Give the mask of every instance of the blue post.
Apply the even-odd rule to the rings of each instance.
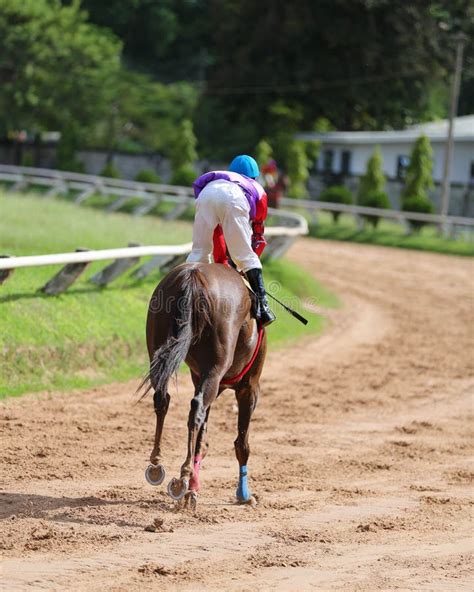
[[[247,471],[247,466],[245,465],[240,467],[238,487],[237,486],[236,494],[237,500],[241,502],[246,502],[250,500],[251,494],[248,488]]]

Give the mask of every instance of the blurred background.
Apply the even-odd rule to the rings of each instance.
[[[326,200],[354,201],[369,158],[379,146],[380,166],[388,180],[385,189],[392,206],[397,208],[415,140],[424,133],[430,145],[420,146],[421,153],[433,151],[431,202],[439,210],[445,146],[452,93],[457,51],[462,50],[459,92],[454,163],[450,178],[455,187],[450,213],[472,215],[471,197],[467,192],[474,176],[474,118],[465,117],[474,113],[474,4],[469,0],[441,0],[410,3],[379,0],[300,0],[290,3],[277,0],[111,0],[102,3],[96,0],[0,0],[0,162],[188,185],[200,171],[226,164],[237,152],[256,154],[262,164],[275,159],[279,170],[289,174],[286,193],[294,197],[317,197],[325,188],[347,186],[351,196],[340,189],[322,197]],[[433,211],[428,204],[410,204],[417,210]],[[432,126],[419,125],[431,121],[442,122]],[[383,208],[383,197],[373,204]]]

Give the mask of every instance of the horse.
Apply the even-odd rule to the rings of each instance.
[[[260,378],[266,354],[266,331],[256,320],[253,294],[247,288],[238,272],[230,266],[213,263],[185,263],[171,270],[157,286],[150,301],[146,326],[146,336],[150,365],[149,371],[142,384],[146,393],[152,390],[156,420],[155,439],[145,477],[151,485],[160,485],[165,478],[161,447],[162,431],[170,400],[167,383],[184,361],[190,370],[194,388],[188,419],[187,455],[181,467],[180,477],[170,480],[167,490],[171,498],[195,508],[200,487],[199,470],[208,447],[206,433],[210,410],[213,403],[226,387],[234,390],[238,407],[237,435],[234,445],[239,467],[239,475],[236,496],[239,503],[255,503],[248,486],[247,465],[250,451],[248,438],[249,424],[260,394]]]

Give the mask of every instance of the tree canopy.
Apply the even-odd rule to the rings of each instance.
[[[287,152],[293,132],[317,128],[322,121],[336,129],[389,129],[446,115],[455,50],[455,32],[463,30],[468,37],[459,106],[461,114],[470,112],[474,103],[474,6],[471,0],[426,0],[415,2],[384,0],[305,0],[289,3],[282,0],[151,0],[0,0],[0,113],[0,133],[12,128],[59,129],[73,125],[81,130],[93,128],[92,141],[139,148],[171,150],[172,137],[181,119],[192,119],[197,136],[199,153],[210,158],[228,158],[238,151],[251,152],[262,138],[268,139],[278,160]]]
[[[14,129],[55,130],[73,126],[79,129],[104,117],[110,98],[108,83],[120,69],[121,42],[106,29],[101,29],[87,21],[87,14],[80,10],[78,2],[64,8],[58,0],[0,0],[0,114],[0,130],[4,132]]]

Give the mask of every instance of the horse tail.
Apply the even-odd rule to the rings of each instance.
[[[176,286],[176,296],[173,314],[173,329],[165,342],[154,352],[149,371],[137,390],[145,388],[142,398],[152,389],[159,392],[166,392],[171,376],[176,374],[181,364],[185,359],[192,344],[198,341],[206,327],[211,325],[212,303],[210,298],[206,279],[197,266],[186,265],[180,268],[173,279],[172,285]]]

